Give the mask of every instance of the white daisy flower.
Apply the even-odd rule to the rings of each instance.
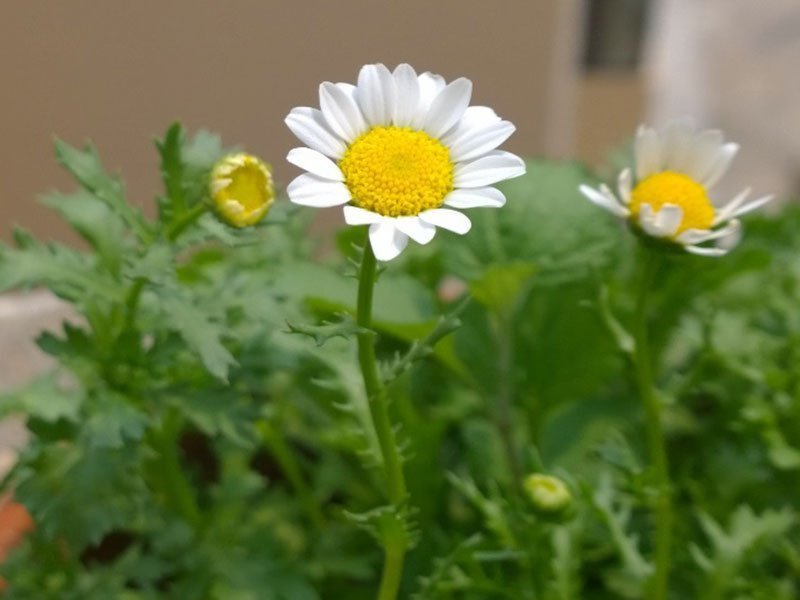
[[[604,184],[595,189],[585,185],[580,186],[581,192],[591,201],[621,218],[626,219],[637,229],[649,236],[682,246],[686,251],[703,256],[722,256],[737,243],[739,236],[740,224],[736,217],[761,207],[771,200],[773,196],[765,196],[748,201],[749,187],[727,203],[719,204],[710,198],[708,192],[726,172],[739,147],[736,143],[725,143],[719,130],[696,131],[687,120],[675,120],[659,131],[641,125],[637,132],[634,149],[636,168],[635,180],[630,169],[625,169],[619,174],[616,194]],[[712,245],[700,245],[711,241]]]
[[[324,82],[319,87],[320,109],[302,107],[293,109],[285,120],[289,128],[307,147],[291,149],[286,160],[307,171],[289,184],[287,191],[292,203],[314,207],[343,206],[345,221],[351,225],[369,225],[369,239],[377,260],[388,261],[402,253],[410,238],[423,245],[431,241],[438,227],[463,235],[472,227],[468,217],[456,209],[504,206],[506,197],[492,184],[524,174],[526,166],[517,155],[495,149],[511,135],[516,127],[485,106],[470,106],[472,82],[462,77],[447,84],[441,76],[428,73],[417,75],[412,67],[402,63],[392,73],[382,64],[363,66],[356,85]]]

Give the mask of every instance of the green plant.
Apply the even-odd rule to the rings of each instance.
[[[0,290],[43,285],[74,307],[77,317],[37,341],[59,363],[56,370],[1,398],[2,414],[24,413],[31,439],[3,485],[31,512],[37,527],[1,566],[9,598],[353,599],[375,597],[384,556],[373,538],[408,552],[399,596],[426,599],[515,599],[640,598],[653,572],[653,500],[663,482],[648,464],[640,399],[632,383],[631,335],[636,309],[635,242],[580,197],[577,188],[594,176],[576,163],[529,162],[527,175],[503,185],[509,204],[500,211],[475,212],[472,234],[462,239],[441,235],[431,245],[411,248],[375,281],[371,316],[357,309],[358,285],[351,262],[362,259],[363,231],[345,229],[335,238],[341,255],[317,262],[306,214],[279,199],[259,227],[233,230],[205,210],[209,172],[225,153],[216,137],[203,131],[189,138],[175,125],[158,144],[165,187],[151,219],[126,201],[121,180],[105,172],[94,149],[57,144],[57,157],[78,182],[79,191],[45,198],[87,242],[84,250],[38,242],[22,230],[15,231],[16,248],[0,248]],[[665,260],[648,296],[652,378],[660,390],[673,505],[671,592],[674,598],[794,598],[800,581],[800,541],[793,499],[800,496],[800,382],[795,371],[800,349],[800,210],[790,207],[774,218],[751,218],[741,247],[721,261],[679,255]],[[545,515],[530,504],[522,482],[532,472],[554,474],[564,481],[573,499],[569,510]],[[386,496],[386,437],[396,437],[397,467],[403,471],[408,493]],[[396,429],[376,431],[369,399],[378,387]],[[373,370],[375,388],[365,394],[361,366]]]

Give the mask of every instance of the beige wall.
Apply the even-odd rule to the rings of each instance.
[[[71,184],[52,159],[51,140],[55,134],[75,144],[91,136],[109,167],[124,173],[132,199],[147,206],[157,189],[157,163],[151,140],[178,117],[190,128],[206,127],[221,132],[227,144],[240,144],[275,164],[278,177],[285,181],[294,173],[282,159],[295,142],[281,120],[294,105],[315,105],[317,84],[324,79],[350,81],[364,62],[410,62],[419,70],[433,70],[451,78],[463,74],[475,80],[475,102],[489,104],[519,127],[508,147],[524,154],[541,153],[557,0],[308,0],[291,2],[221,1],[142,1],[134,2],[86,0],[22,2],[4,1],[0,47],[2,162],[0,168],[0,226],[5,239],[14,221],[49,237],[65,237],[57,218],[34,202],[35,195],[54,187],[69,189]]]

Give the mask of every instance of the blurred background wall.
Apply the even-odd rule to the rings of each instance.
[[[465,74],[475,82],[474,101],[489,104],[519,127],[508,148],[521,154],[581,158],[597,164],[609,150],[624,143],[640,121],[690,113],[703,125],[727,127],[738,140],[750,142],[751,171],[766,175],[758,184],[775,185],[781,192],[797,189],[797,141],[800,137],[798,79],[795,68],[800,66],[800,2],[793,0],[342,0],[267,1],[143,0],[136,2],[81,0],[4,1],[0,37],[0,127],[3,149],[0,165],[0,238],[7,239],[15,222],[47,238],[72,239],[55,216],[34,201],[37,195],[55,187],[70,189],[71,183],[52,158],[51,141],[56,135],[76,145],[91,137],[109,168],[124,174],[132,201],[147,207],[158,190],[157,160],[151,141],[178,117],[191,129],[208,128],[221,133],[226,145],[240,145],[273,163],[278,179],[287,182],[294,172],[283,158],[294,142],[282,119],[293,106],[317,104],[317,86],[321,80],[353,81],[361,64],[379,61],[392,65],[404,61],[451,78]]]

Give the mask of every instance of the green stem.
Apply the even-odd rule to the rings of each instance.
[[[494,320],[494,326],[497,354],[497,391],[492,410],[492,415],[495,427],[502,441],[510,475],[513,481],[513,488],[519,491],[523,476],[522,469],[514,438],[514,419],[512,411],[513,389],[513,338],[511,320],[504,315],[498,315]]]
[[[655,570],[651,580],[649,597],[653,600],[663,600],[667,597],[673,520],[670,491],[669,468],[659,400],[654,385],[652,370],[652,358],[649,346],[647,320],[647,301],[651,284],[657,270],[659,257],[655,252],[647,250],[643,262],[639,293],[637,301],[634,332],[635,344],[635,358],[634,363],[638,388],[645,412],[647,438],[651,465],[655,476],[656,492],[654,503],[655,535]]]
[[[402,575],[405,552],[405,544],[399,544],[397,545],[387,545],[385,549],[385,558],[378,597],[378,600],[394,600],[397,596],[400,584],[400,580]]]
[[[123,331],[132,329],[135,321],[141,294],[147,282],[146,278],[138,277],[134,281],[127,295],[125,303],[125,319],[123,327]]]
[[[170,241],[176,240],[183,231],[209,210],[209,205],[204,201],[200,201],[185,213],[166,230],[166,238]]]
[[[388,498],[395,507],[400,507],[406,500],[407,490],[396,439],[389,415],[386,392],[381,379],[376,359],[374,334],[370,329],[372,322],[372,306],[377,267],[376,260],[369,241],[365,245],[359,275],[357,306],[357,323],[363,330],[358,335],[358,358],[363,378],[372,420],[380,446]],[[394,600],[397,596],[401,579],[407,542],[403,539],[384,541],[385,560],[378,600]]]
[[[177,512],[191,525],[196,529],[200,524],[201,516],[191,484],[185,476],[180,460],[179,451],[179,438],[182,428],[182,417],[179,411],[173,407],[168,410],[165,416],[161,431],[157,435],[156,444],[161,457],[161,479],[169,505]]]
[[[279,430],[264,420],[259,425],[258,429],[264,442],[268,447],[295,491],[304,509],[315,528],[321,530],[324,526],[324,518],[320,508],[303,476],[298,464],[284,437]]]

